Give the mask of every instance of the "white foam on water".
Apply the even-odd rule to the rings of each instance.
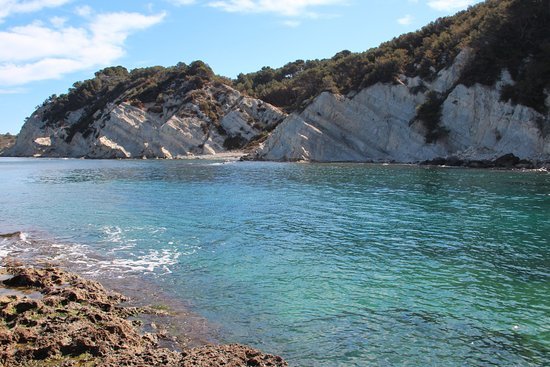
[[[106,227],[102,229],[107,236],[103,242],[112,245],[107,251],[95,250],[93,247],[77,243],[37,240],[25,233],[21,233],[18,237],[0,239],[0,261],[10,256],[23,260],[44,261],[62,264],[71,268],[76,267],[78,271],[84,274],[99,275],[106,273],[119,277],[131,274],[139,275],[152,273],[161,275],[171,273],[172,267],[178,263],[178,259],[182,256],[190,256],[196,253],[201,247],[190,245],[178,245],[176,241],[170,241],[167,248],[153,249],[135,249],[136,239],[125,240],[123,235],[124,231],[119,227]],[[161,228],[155,232],[164,232],[166,228]]]
[[[25,247],[21,245],[25,245],[29,246],[30,242],[27,238],[28,238],[28,234],[24,232],[18,232],[10,237],[2,238],[0,242],[0,261],[4,260],[7,257],[11,255],[15,252],[27,252],[30,250],[23,248]]]
[[[116,226],[105,226],[101,228],[101,230],[105,237],[105,241],[107,242],[118,243],[122,242],[122,230],[120,227]]]
[[[1,261],[6,257],[9,255],[10,251],[7,247],[6,249],[6,243],[7,243],[6,239],[2,239],[2,241],[0,241],[0,261]]]
[[[135,256],[135,258],[130,258],[126,259],[118,258],[106,261],[98,261],[97,266],[102,270],[115,270],[124,273],[155,273],[160,271],[162,273],[171,273],[170,266],[177,264],[179,258],[182,254],[176,249],[163,249],[161,250],[151,250],[145,254]]]
[[[51,239],[42,239],[42,234],[30,234],[22,232],[10,237],[0,239],[0,262],[8,256],[24,261],[36,262],[46,262],[60,265],[85,275],[102,277],[106,275],[113,278],[135,275],[151,274],[160,275],[172,273],[182,257],[192,256],[202,249],[197,239],[187,239],[191,242],[184,242],[176,238],[166,238],[167,227],[140,227],[104,226],[94,229],[99,236],[94,244],[88,245],[66,239],[59,240]],[[93,231],[93,224],[89,229]]]
[[[28,234],[24,232],[19,232],[19,239],[24,242],[27,243],[31,243],[26,239],[28,238]]]

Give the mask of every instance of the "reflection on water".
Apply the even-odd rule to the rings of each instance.
[[[1,232],[28,231],[35,238],[49,238],[48,245],[32,247],[31,258],[57,245],[57,256],[87,273],[115,278],[141,277],[219,326],[222,341],[247,343],[284,356],[295,366],[547,366],[550,343],[550,176],[542,173],[345,164],[314,165],[265,163],[222,164],[205,161],[160,161],[0,160],[0,206],[9,209],[0,213]],[[3,244],[0,251],[17,251]]]

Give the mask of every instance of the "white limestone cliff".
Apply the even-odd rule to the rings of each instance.
[[[13,156],[58,157],[115,158],[180,158],[192,155],[213,154],[226,152],[232,139],[242,144],[249,142],[263,133],[264,129],[271,129],[286,116],[282,111],[262,101],[241,95],[238,91],[224,85],[209,86],[204,91],[204,98],[215,99],[220,108],[216,123],[202,109],[198,102],[193,100],[189,101],[181,97],[165,96],[160,108],[154,109],[147,105],[137,107],[125,101],[110,104],[94,114],[92,124],[83,132],[77,132],[71,139],[67,139],[68,130],[78,122],[84,113],[83,109],[71,112],[66,116],[65,120],[54,124],[48,124],[43,117],[49,105],[39,108],[28,120],[23,127],[14,146],[6,153]]]
[[[545,136],[540,127],[542,121],[548,123],[549,118],[528,107],[500,101],[500,89],[504,84],[513,83],[508,73],[504,71],[500,82],[492,88],[478,84],[468,87],[458,83],[461,72],[469,57],[469,51],[465,50],[457,56],[452,66],[439,72],[433,81],[402,77],[396,84],[375,84],[350,97],[323,92],[302,113],[291,115],[284,120],[258,150],[255,155],[256,159],[283,161],[313,161],[326,162],[343,161],[362,162],[366,161],[411,163],[452,156],[470,160],[492,160],[511,153],[522,159],[546,162],[550,161],[550,136]],[[441,125],[448,133],[434,143],[426,143],[426,132],[423,123],[417,119],[417,108],[425,101],[430,90],[446,95],[442,108]],[[425,88],[425,92],[415,93],[419,86]]]

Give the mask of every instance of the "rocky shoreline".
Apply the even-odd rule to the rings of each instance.
[[[289,366],[281,357],[266,354],[249,347],[235,344],[229,345],[207,345],[191,349],[161,348],[162,341],[171,340],[170,336],[163,332],[143,332],[140,315],[162,314],[167,312],[151,307],[129,307],[121,304],[129,299],[123,295],[109,291],[98,283],[49,265],[31,265],[8,261],[0,269],[0,365],[8,367],[37,366],[184,366]]]

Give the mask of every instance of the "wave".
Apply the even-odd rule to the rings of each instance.
[[[25,232],[18,232],[0,235],[0,263],[9,258],[32,262],[44,262],[60,264],[69,269],[75,270],[84,275],[97,276],[107,275],[116,277],[150,274],[160,275],[172,273],[173,267],[177,265],[181,256],[190,256],[197,252],[200,246],[184,245],[179,245],[172,241],[158,249],[140,249],[136,247],[137,241],[124,235],[126,230],[119,227],[102,227],[104,237],[98,242],[97,247],[78,243],[44,239]],[[160,228],[153,230],[161,233],[167,229]]]

